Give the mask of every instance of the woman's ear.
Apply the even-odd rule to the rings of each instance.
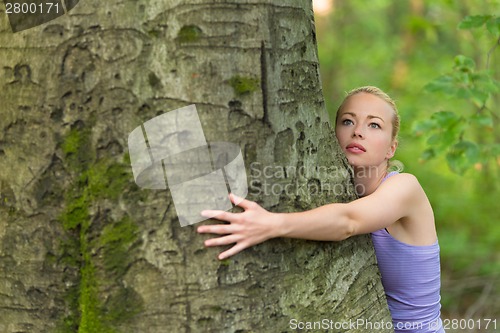
[[[389,149],[386,156],[387,159],[391,159],[395,154],[398,145],[398,141],[397,140],[393,140],[393,142],[389,148]]]

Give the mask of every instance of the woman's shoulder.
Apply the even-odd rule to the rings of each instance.
[[[407,194],[414,193],[419,193],[419,194],[423,193],[423,189],[421,185],[416,176],[410,173],[396,173],[387,178],[381,185],[380,188],[382,190],[385,188],[389,189],[394,190],[402,194],[406,192]]]
[[[435,243],[437,238],[434,223],[434,216],[432,207],[426,194],[418,180],[413,174],[407,173],[400,173],[388,178],[382,185],[386,186],[382,189],[381,197],[390,198],[390,207],[399,209],[401,213],[401,217],[388,229],[391,234],[395,238],[402,242],[413,245],[431,245]]]
[[[386,180],[388,181],[392,179],[393,180],[397,179],[400,182],[414,182],[419,183],[419,182],[416,176],[410,173],[402,172],[396,172],[392,173],[392,172],[388,174],[389,176]]]

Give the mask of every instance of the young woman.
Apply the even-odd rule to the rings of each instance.
[[[356,189],[360,198],[349,203],[333,203],[309,211],[293,213],[270,213],[254,202],[237,198],[231,194],[230,199],[245,210],[241,214],[219,211],[204,211],[201,215],[214,217],[230,224],[199,226],[197,232],[218,234],[223,236],[206,240],[205,247],[236,244],[218,256],[221,260],[234,255],[246,248],[276,237],[285,237],[327,241],[340,241],[355,235],[371,233],[384,288],[396,332],[444,332],[440,316],[440,271],[439,250],[432,208],[418,180],[412,174],[393,172],[388,172],[389,160],[393,157],[397,147],[397,136],[399,128],[399,117],[395,103],[387,94],[375,87],[362,87],[350,91],[337,111],[336,126],[336,136],[354,172]]]

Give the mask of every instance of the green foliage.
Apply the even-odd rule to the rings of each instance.
[[[458,28],[461,29],[469,29],[480,28],[485,26],[488,31],[497,38],[499,37],[500,33],[500,18],[492,15],[470,15],[472,16],[467,16],[459,23]]]
[[[436,93],[440,93],[461,99],[470,100],[472,104],[480,107],[484,107],[487,101],[491,96],[499,91],[499,82],[494,79],[491,71],[477,71],[475,63],[473,59],[461,55],[455,56],[453,72],[449,74],[443,75],[434,80],[424,87],[429,92]]]
[[[351,0],[335,2],[335,8],[328,17],[316,17],[316,22],[321,75],[326,104],[332,118],[346,91],[364,85],[375,85],[385,90],[396,100],[401,118],[400,142],[396,158],[404,163],[407,171],[416,175],[428,195],[434,210],[441,249],[443,315],[464,316],[472,304],[476,304],[476,316],[498,316],[500,309],[494,295],[500,292],[498,273],[500,269],[500,232],[497,203],[500,196],[500,135],[498,107],[500,99],[497,82],[500,78],[500,49],[498,51],[500,0],[475,1],[425,0],[415,2],[382,0],[372,1]],[[482,295],[484,284],[495,281],[497,286],[488,297]],[[470,281],[478,281],[475,288],[469,288]],[[477,14],[485,18],[473,18]]]
[[[459,24],[458,27],[461,29],[469,29],[481,27],[483,25],[487,22],[489,22],[493,17],[490,15],[471,15],[473,16],[468,16],[463,19]]]
[[[494,125],[493,118],[496,110],[488,107],[488,103],[500,89],[500,82],[495,79],[493,70],[478,70],[475,62],[472,58],[462,55],[457,55],[454,60],[453,70],[449,73],[441,76],[432,81],[423,88],[428,92],[439,94],[463,100],[469,104],[470,108],[462,108],[456,112],[442,111],[436,112],[428,119],[415,123],[413,130],[416,135],[426,135],[428,147],[421,156],[421,160],[428,160],[445,153],[447,163],[452,171],[462,174],[474,166],[487,164],[490,159],[496,160],[499,156],[494,154],[491,148],[494,139],[493,135],[481,136],[480,140],[477,139],[477,133],[484,133],[493,132]],[[485,28],[500,41],[500,31],[499,26],[500,18],[491,15],[468,16],[457,25],[461,29],[470,29]]]
[[[473,131],[477,128],[491,132],[493,128],[492,119],[488,114],[482,113],[472,114],[467,118],[450,111],[440,111],[435,113],[428,119],[416,122],[413,128],[414,133],[418,136],[426,134],[428,147],[420,156],[423,161],[429,160],[444,152],[450,169],[457,173],[462,174],[477,163],[485,163],[493,155],[489,144],[469,141],[464,138],[468,132]]]
[[[450,167],[453,171],[461,174],[474,164],[478,160],[479,154],[479,150],[476,144],[472,142],[468,141],[459,141],[452,146],[451,146],[446,156],[446,158]]]

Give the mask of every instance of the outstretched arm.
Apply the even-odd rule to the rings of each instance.
[[[340,241],[354,235],[368,233],[386,227],[404,217],[414,213],[418,206],[417,202],[421,192],[421,187],[413,176],[406,174],[390,177],[398,178],[397,182],[390,178],[369,196],[347,203],[336,203],[325,205],[309,211],[294,213],[273,213],[269,212],[254,202],[247,200],[242,200],[231,194],[230,198],[233,203],[241,201],[238,205],[246,211],[239,213],[233,213],[221,211],[203,211],[202,216],[215,216],[220,220],[229,222],[229,224],[201,226],[197,229],[199,233],[209,233],[218,234],[223,236],[205,241],[205,246],[219,246],[232,244],[236,245],[219,255],[219,259],[224,259],[236,254],[244,249],[272,238],[283,237],[325,241]]]

